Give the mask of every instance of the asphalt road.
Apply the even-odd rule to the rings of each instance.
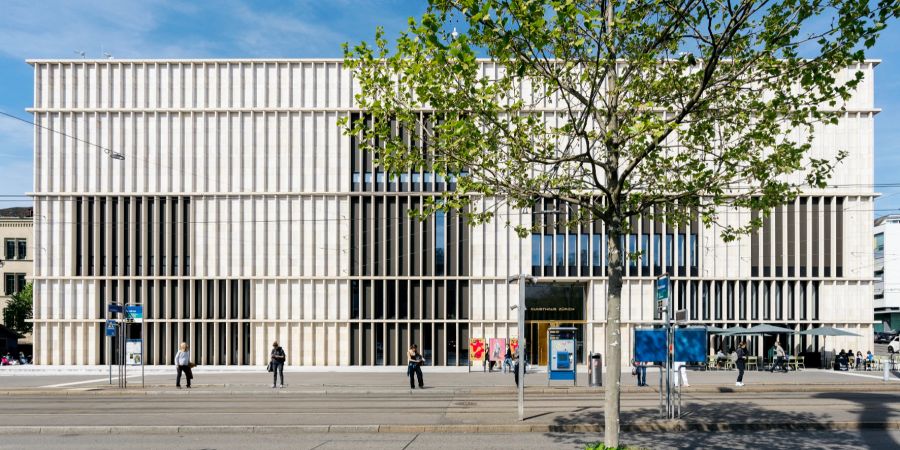
[[[243,394],[181,390],[148,395],[90,395],[28,394],[3,396],[0,417],[1,426],[186,426],[345,425],[423,425],[506,424],[517,423],[515,396],[505,394],[491,395],[419,391],[412,395],[396,395],[389,393],[315,395],[278,390]],[[698,392],[685,394],[683,401],[683,418],[692,422],[711,423],[761,423],[784,424],[822,422],[871,422],[900,421],[900,392],[851,392],[770,392]],[[602,395],[581,392],[529,394],[526,400],[526,423],[561,425],[602,422]],[[658,393],[626,393],[622,398],[623,419],[627,421],[658,419]]]
[[[585,444],[602,440],[602,435],[573,433],[559,434],[528,433],[524,434],[397,434],[355,433],[347,434],[325,433],[292,434],[277,433],[266,435],[245,434],[157,435],[152,436],[138,435],[64,435],[4,436],[0,441],[0,449],[59,448],[78,450],[111,449],[240,449],[255,448],[278,449],[429,449],[442,450],[459,448],[472,449],[583,449]],[[738,448],[763,448],[775,450],[818,449],[896,449],[900,438],[900,431],[862,430],[858,431],[804,432],[688,433],[625,433],[620,441],[631,446],[649,449],[682,448],[731,449]]]

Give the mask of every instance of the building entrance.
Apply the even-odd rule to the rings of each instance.
[[[579,363],[583,362],[586,356],[584,352],[585,310],[584,302],[586,286],[582,284],[562,283],[543,284],[528,285],[525,292],[526,302],[526,325],[525,329],[526,355],[530,363],[545,366],[548,362],[548,340],[547,332],[550,327],[569,326],[576,328],[576,340],[577,344],[576,353]]]

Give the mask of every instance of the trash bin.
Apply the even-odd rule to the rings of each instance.
[[[590,355],[589,374],[589,387],[598,387],[602,386],[602,357],[600,353],[593,353]]]

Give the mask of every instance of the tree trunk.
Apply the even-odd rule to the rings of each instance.
[[[607,238],[608,258],[607,262],[608,278],[606,331],[606,357],[607,379],[604,412],[605,423],[604,430],[604,441],[606,446],[610,448],[617,448],[619,444],[620,416],[620,396],[622,344],[620,327],[621,315],[621,300],[623,269],[622,228],[619,219],[607,224]]]

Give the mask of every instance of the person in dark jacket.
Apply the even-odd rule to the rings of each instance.
[[[284,350],[277,341],[273,341],[272,348],[270,355],[270,362],[273,374],[273,381],[272,388],[281,387],[279,388],[284,388],[284,377],[283,372],[286,359],[286,354]],[[280,384],[276,384],[280,374]]]
[[[742,341],[739,346],[736,353],[736,364],[738,371],[738,375],[736,383],[736,386],[740,387],[744,386],[743,379],[745,368],[746,361],[748,354],[746,348],[746,342]]]
[[[418,384],[420,389],[424,389],[423,374],[421,369],[421,365],[424,364],[424,357],[418,352],[417,345],[413,344],[408,348],[408,367],[407,374],[409,378],[410,389],[415,389],[414,376],[417,377]]]

